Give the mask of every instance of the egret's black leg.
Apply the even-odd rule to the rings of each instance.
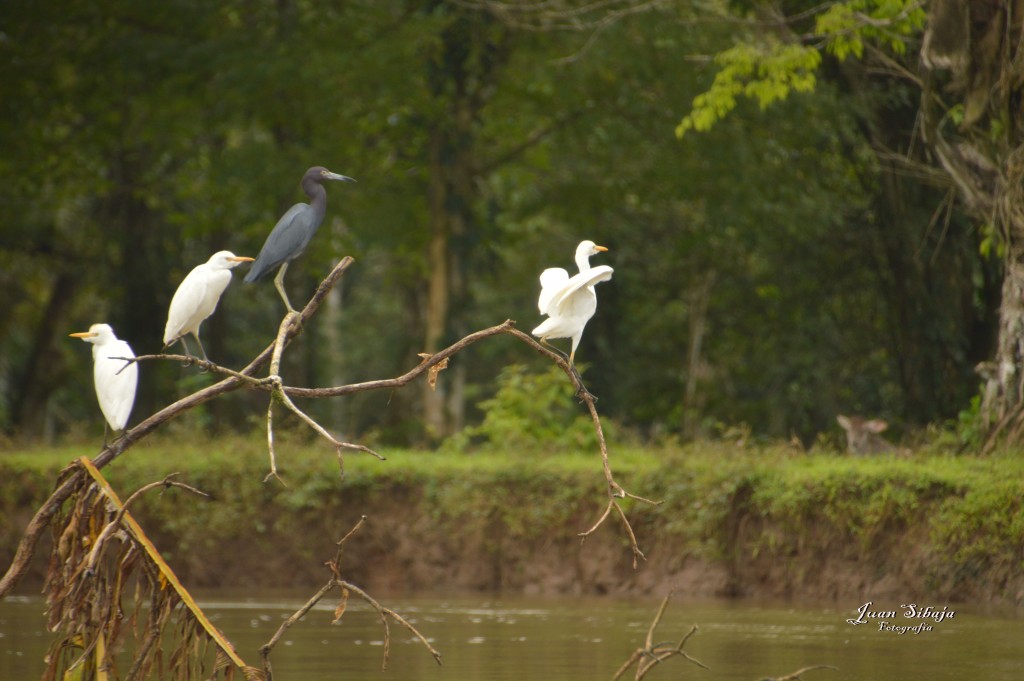
[[[586,387],[581,375],[575,366],[574,359],[575,349],[574,347],[569,356],[569,362],[571,370],[577,381],[580,387],[576,394],[581,400],[588,398],[593,401],[597,401],[597,397],[590,392]]]
[[[576,396],[583,400],[587,397],[595,402],[598,398],[589,391],[586,387],[580,374],[574,365],[571,365],[570,368],[580,387],[576,392]]]
[[[565,360],[571,364],[569,355],[568,355],[550,343],[547,339],[542,337],[539,342],[547,348],[554,352],[560,356]]]
[[[590,393],[586,387],[581,375],[575,366],[574,361],[574,350],[568,355],[563,352],[542,337],[539,342],[546,347],[565,359],[569,366],[570,371],[580,387],[577,391],[576,395],[582,399],[586,396],[596,401],[597,397]]]

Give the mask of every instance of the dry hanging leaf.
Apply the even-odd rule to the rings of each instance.
[[[349,597],[349,591],[347,588],[343,587],[340,601],[334,612],[334,618],[331,624],[337,624],[344,613],[347,606],[347,602]]]
[[[441,370],[447,369],[449,358],[445,358],[433,366],[428,369],[428,374],[427,381],[432,390],[436,390],[437,377]],[[418,353],[418,356],[425,359],[428,359],[434,355],[428,353]]]

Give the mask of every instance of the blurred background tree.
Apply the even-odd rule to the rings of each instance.
[[[586,237],[611,248],[601,261],[616,268],[578,353],[605,415],[643,433],[700,437],[742,423],[761,436],[812,439],[844,411],[881,416],[908,428],[955,417],[979,389],[973,366],[992,355],[998,325],[1000,261],[951,195],[951,185],[900,161],[917,153],[919,89],[896,71],[824,54],[815,87],[766,110],[740,98],[733,113],[702,135],[674,136],[679,120],[714,83],[721,64],[712,57],[756,36],[761,3],[581,2],[530,4],[428,0],[226,2],[103,3],[58,0],[7,8],[0,27],[0,282],[9,293],[0,304],[0,423],[8,434],[32,439],[59,437],[83,423],[98,429],[87,349],[65,335],[105,320],[140,353],[158,352],[169,298],[186,272],[221,247],[253,257],[279,215],[302,196],[297,184],[307,166],[319,164],[356,178],[359,184],[328,187],[328,217],[307,253],[288,272],[289,295],[298,306],[338,258],[352,254],[358,261],[282,369],[290,384],[320,386],[395,375],[465,333],[512,317],[527,331],[537,324],[537,276],[545,266],[570,267],[575,244]],[[442,375],[437,389],[307,405],[346,436],[422,445],[480,422],[501,368],[519,363],[540,373],[545,365],[509,340],[476,345]],[[234,367],[270,342],[283,310],[270,282],[248,286],[235,281],[202,332],[211,360]],[[136,419],[212,378],[172,365],[148,363],[142,369]],[[193,428],[245,430],[261,408],[240,396],[211,405]],[[898,38],[908,63],[918,55],[921,30]],[[795,15],[813,3],[791,3]]]

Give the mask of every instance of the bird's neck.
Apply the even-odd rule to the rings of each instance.
[[[321,183],[313,181],[303,183],[303,190],[310,198],[310,204],[318,216],[322,219],[326,212],[326,190]]]
[[[590,269],[589,256],[582,254],[578,254],[575,259],[577,265],[581,273],[586,272]]]

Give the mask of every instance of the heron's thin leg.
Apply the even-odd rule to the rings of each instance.
[[[192,334],[196,341],[199,346],[200,351],[202,355],[202,357],[205,361],[209,361],[207,355],[199,337],[198,333],[194,333]]]
[[[296,311],[292,306],[285,291],[283,279],[289,264],[286,260],[281,266],[274,280],[275,286],[280,294],[286,306],[289,313],[295,313]]]

